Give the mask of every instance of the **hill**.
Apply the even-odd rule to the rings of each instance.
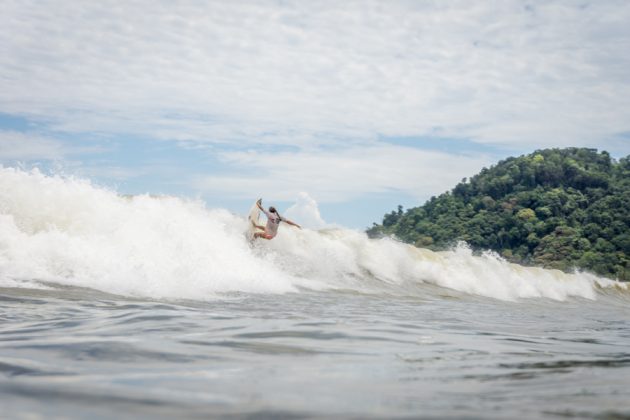
[[[587,270],[608,277],[630,281],[630,156],[614,161],[607,152],[584,148],[541,149],[531,154],[506,159],[470,178],[464,179],[450,191],[428,200],[424,205],[403,211],[402,207],[384,216],[382,224],[376,224],[367,231],[370,236],[394,235],[399,239],[417,246],[437,250],[447,249],[459,241],[465,241],[475,250],[493,250],[512,262],[570,271],[576,268]]]

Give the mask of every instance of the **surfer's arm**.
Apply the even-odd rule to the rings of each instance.
[[[283,218],[282,217],[282,221],[283,221],[288,224],[296,227],[300,229],[302,229],[300,225],[287,219]]]
[[[262,206],[262,198],[260,198],[256,203],[256,204],[261,211],[269,218],[270,217],[268,212]]]

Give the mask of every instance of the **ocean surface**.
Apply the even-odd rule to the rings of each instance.
[[[417,249],[390,239],[370,240],[361,232],[339,228],[319,230],[281,228],[276,240],[251,244],[244,238],[245,217],[175,197],[123,196],[84,180],[0,167],[0,418],[16,419],[59,418],[488,418],[611,419],[630,418],[630,292],[627,285],[584,273],[571,274],[510,264],[490,252],[476,256],[463,244],[441,253]]]

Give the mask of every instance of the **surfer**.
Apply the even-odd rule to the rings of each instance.
[[[301,226],[295,223],[288,219],[281,217],[277,211],[273,206],[270,206],[268,211],[262,207],[262,199],[260,199],[255,203],[258,207],[267,217],[267,222],[266,226],[262,226],[257,224],[252,221],[252,224],[258,229],[262,230],[262,232],[257,232],[254,234],[254,238],[263,238],[269,240],[273,239],[277,234],[277,232],[280,222],[285,222],[290,225],[294,226],[301,229]]]

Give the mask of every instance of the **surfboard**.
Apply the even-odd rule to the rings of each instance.
[[[255,228],[252,223],[260,224],[259,222],[260,214],[260,210],[255,202],[249,211],[247,218],[247,225],[246,236],[248,240],[253,241],[254,239],[254,233],[259,230]]]

